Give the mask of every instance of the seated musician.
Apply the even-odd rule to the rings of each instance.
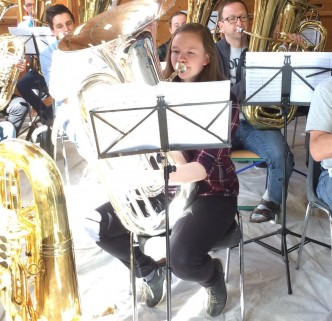
[[[8,105],[3,107],[2,110],[5,116],[5,121],[1,122],[1,127],[0,140],[8,138],[14,138],[18,136],[28,111],[28,105],[26,101],[21,97],[14,92]],[[15,64],[17,69],[21,72],[25,69],[25,61],[20,61]],[[4,84],[0,83],[0,96],[8,93],[3,92]],[[5,81],[11,81],[10,79]]]
[[[44,78],[42,74],[34,68],[30,68],[24,76],[18,81],[17,85],[17,89],[22,97],[30,104],[37,113],[40,118],[41,122],[46,125],[51,125],[53,121],[53,112],[52,101],[49,97],[47,86]]]
[[[33,27],[34,25],[34,20],[33,20],[35,8],[35,0],[24,0],[23,8],[25,12],[25,15],[21,18],[23,18],[23,21],[18,24],[18,27]]]
[[[37,113],[40,118],[41,122],[46,125],[51,125],[53,121],[53,113],[52,100],[48,92],[47,85],[39,67],[39,62],[37,57],[33,55],[28,55],[27,58],[29,68],[25,75],[18,81],[17,85],[17,89],[22,97],[30,104]],[[23,8],[27,15],[27,19],[18,24],[18,27],[34,27],[33,19],[34,13],[35,0],[25,0]]]
[[[328,78],[329,79],[324,80],[317,85],[313,94],[306,125],[306,129],[310,134],[310,151],[312,156],[315,161],[320,161],[322,169],[317,187],[317,196],[327,204],[332,211],[332,77]]]

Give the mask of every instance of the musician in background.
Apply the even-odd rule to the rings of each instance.
[[[273,220],[275,216],[279,212],[282,201],[282,184],[284,161],[284,137],[279,129],[261,130],[255,128],[247,121],[241,112],[240,117],[240,124],[236,134],[232,142],[232,149],[244,149],[252,151],[264,159],[267,164],[268,178],[267,187],[259,203],[250,216],[250,222],[257,223]],[[249,18],[246,4],[240,0],[226,0],[221,6],[218,12],[218,26],[224,37],[216,43],[216,48],[223,74],[231,80],[232,86],[231,90],[237,97],[240,103],[244,97],[245,87],[244,81],[241,78],[241,69],[245,64],[245,57],[249,42],[248,35],[237,31],[238,26],[247,31]],[[285,181],[286,188],[288,187],[288,183],[294,167],[294,158],[287,144],[286,174]]]
[[[186,23],[187,18],[187,14],[185,12],[179,11],[175,11],[171,16],[168,22],[170,35],[173,35],[177,28]],[[168,46],[170,39],[161,45],[157,49],[160,62],[165,62],[166,60],[166,54]]]
[[[12,96],[8,106],[5,107],[2,112],[5,114],[5,121],[1,122],[0,137],[0,141],[4,139],[11,138],[15,138],[19,135],[20,131],[25,119],[28,112],[29,107],[27,102],[21,97],[14,93]],[[25,70],[26,64],[25,60],[19,60],[14,66],[21,72]],[[2,88],[0,86],[0,94]]]
[[[312,156],[315,161],[320,161],[322,169],[316,191],[318,197],[326,203],[332,211],[332,77],[320,82],[316,87],[313,94],[306,125],[306,129],[310,134],[310,151]]]
[[[27,65],[29,69],[23,77],[19,80],[17,84],[17,88],[20,94],[33,108],[37,113],[40,118],[42,124],[49,125],[53,124],[53,112],[52,99],[48,92],[48,88],[43,75],[40,69],[39,64],[39,60],[40,58],[30,54],[27,58]],[[34,25],[33,21],[34,17],[35,0],[25,0],[23,7],[27,14],[27,16],[23,17],[23,21],[19,23],[18,27],[33,27]]]
[[[26,15],[23,15],[22,19],[24,19],[18,25],[18,27],[32,27],[34,26],[34,22],[33,17],[34,19],[35,0],[24,0],[24,3],[23,8],[25,11]]]

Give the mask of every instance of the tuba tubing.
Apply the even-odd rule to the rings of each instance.
[[[81,313],[72,237],[69,225],[65,197],[61,175],[55,163],[44,150],[26,141],[16,139],[1,141],[0,146],[0,199],[1,219],[7,222],[0,227],[1,237],[5,250],[4,257],[8,257],[7,269],[0,266],[0,284],[7,283],[1,292],[0,298],[5,308],[9,321],[17,320],[18,314],[21,320],[66,320],[70,321],[79,320]],[[33,200],[31,204],[27,206],[21,201],[21,180],[24,172],[32,188]],[[34,306],[32,296],[36,300]],[[28,289],[34,292],[30,294]],[[25,247],[21,245],[24,241]]]
[[[16,64],[19,60],[24,59],[25,49],[23,41],[18,37],[7,34],[2,34],[4,35],[0,35],[0,111],[6,108],[10,101],[15,90],[19,75],[20,71],[16,66]]]

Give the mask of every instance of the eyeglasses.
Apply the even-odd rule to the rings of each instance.
[[[242,22],[247,22],[249,20],[249,16],[247,15],[243,15],[241,16],[237,16],[239,17],[233,16],[229,17],[222,20],[220,21],[224,22],[225,20],[230,24],[234,24],[236,23],[238,19]]]
[[[32,3],[28,3],[24,5],[28,8],[32,6],[34,6],[34,4]]]

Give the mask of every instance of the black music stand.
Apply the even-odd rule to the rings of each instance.
[[[245,109],[245,105],[253,105],[258,104],[266,106],[271,105],[276,105],[280,107],[283,119],[284,141],[284,156],[283,177],[280,178],[282,182],[282,223],[281,228],[274,232],[270,233],[245,241],[244,244],[255,242],[258,244],[283,256],[285,263],[287,276],[288,294],[292,294],[289,267],[288,254],[296,249],[300,247],[300,243],[288,249],[286,239],[287,235],[292,235],[301,238],[301,235],[290,231],[286,226],[286,181],[285,181],[287,165],[287,117],[290,105],[310,106],[310,101],[304,101],[300,99],[297,101],[291,96],[292,86],[294,86],[294,82],[292,78],[293,73],[296,77],[296,79],[300,81],[304,87],[312,92],[314,91],[314,86],[307,81],[299,72],[301,69],[310,70],[315,70],[315,73],[309,73],[304,77],[308,78],[325,73],[328,77],[328,72],[331,72],[332,68],[322,67],[297,67],[295,68],[291,66],[291,53],[288,53],[284,55],[284,63],[282,67],[269,67],[263,66],[247,67],[243,69],[243,73],[247,78],[248,74],[247,70],[256,69],[260,69],[266,72],[271,71],[271,73],[275,72],[275,74],[256,90],[247,97],[243,104]],[[261,99],[255,100],[255,96],[259,94],[264,97],[263,90],[276,79],[278,79],[279,76],[280,88],[280,99],[268,102],[267,99],[264,103]],[[281,234],[281,249],[278,249],[261,241],[262,239]],[[306,242],[321,243],[313,239],[306,238]],[[276,61],[270,57],[270,61]]]
[[[170,235],[169,221],[168,182],[170,173],[176,171],[176,167],[169,164],[165,155],[171,151],[213,148],[230,148],[231,144],[230,126],[232,105],[230,101],[210,101],[197,103],[179,104],[170,105],[165,102],[165,96],[157,94],[156,99],[156,105],[145,107],[121,108],[102,110],[98,109],[90,110],[90,116],[98,157],[100,159],[130,155],[150,153],[159,153],[164,168],[165,196],[165,220],[166,242],[166,266],[167,272],[166,276],[167,294],[167,321],[171,320],[171,278],[169,233]],[[177,83],[164,83],[172,88]],[[191,86],[190,82],[177,85],[184,85]],[[136,113],[137,117],[131,118],[132,114]],[[137,137],[140,137],[139,144],[137,144]],[[221,82],[215,82],[219,87]],[[203,118],[202,108],[205,109]],[[138,312],[134,310],[134,317]],[[110,132],[105,132],[108,127]],[[147,135],[142,135],[145,130]]]
[[[25,53],[28,55],[36,55],[39,59],[39,53],[46,49],[49,45],[55,41],[55,37],[52,33],[49,27],[9,27],[8,30],[10,34],[20,37],[24,41],[25,47]]]

